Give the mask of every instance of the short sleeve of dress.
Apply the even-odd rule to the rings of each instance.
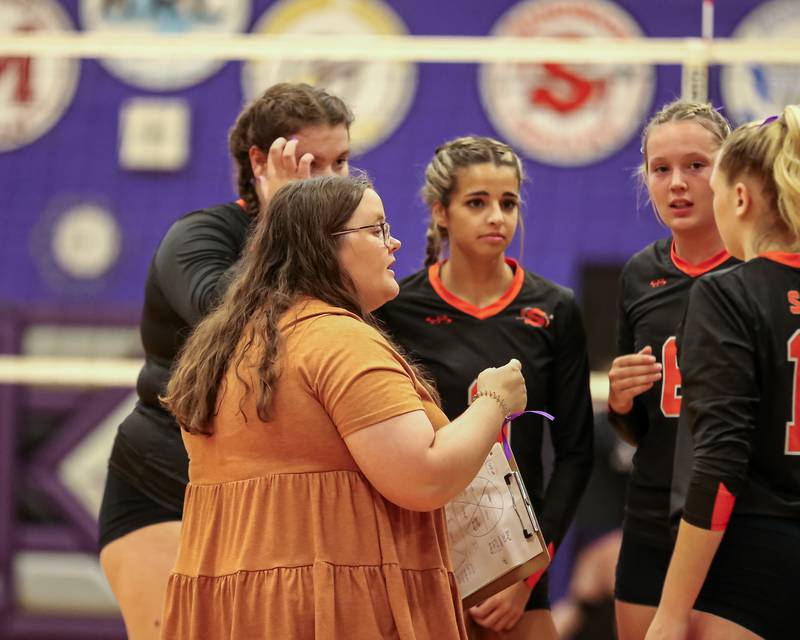
[[[423,402],[412,371],[401,357],[378,331],[361,320],[349,315],[325,315],[315,319],[303,330],[301,355],[308,384],[343,437],[387,419],[416,410],[424,410]]]

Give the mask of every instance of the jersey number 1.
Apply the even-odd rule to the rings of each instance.
[[[788,341],[787,346],[787,353],[788,359],[794,363],[794,368],[792,386],[792,412],[791,421],[787,423],[785,455],[800,455],[800,424],[797,423],[800,416],[800,373],[798,369],[800,366],[800,330],[797,330]]]
[[[673,335],[665,341],[662,348],[662,389],[660,406],[663,416],[670,418],[676,418],[680,415],[681,401],[680,389],[681,385],[681,376],[678,368],[676,339]]]

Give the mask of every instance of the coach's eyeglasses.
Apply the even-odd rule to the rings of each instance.
[[[390,231],[390,226],[388,222],[383,221],[375,224],[362,226],[361,227],[345,229],[331,234],[331,236],[337,236],[369,229],[380,229],[384,245],[388,248],[390,248],[390,242],[391,238]]]

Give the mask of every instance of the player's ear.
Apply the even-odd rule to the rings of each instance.
[[[251,168],[254,176],[259,176],[266,170],[267,160],[267,156],[259,147],[252,145],[247,152],[250,160]]]
[[[431,210],[431,214],[434,221],[436,225],[442,228],[448,228],[448,220],[447,211],[443,204],[439,200],[433,203]]]
[[[736,200],[736,208],[735,210],[736,216],[740,218],[746,215],[750,210],[752,203],[752,194],[748,185],[742,182],[737,182],[734,187],[734,192]]]

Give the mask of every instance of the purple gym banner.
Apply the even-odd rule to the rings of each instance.
[[[0,57],[0,227],[5,244],[0,255],[0,354],[45,353],[51,344],[58,354],[77,355],[81,341],[102,355],[137,356],[136,329],[148,263],[161,237],[175,219],[192,210],[235,199],[226,135],[244,103],[281,80],[313,82],[342,97],[355,110],[352,165],[368,172],[382,197],[393,234],[403,242],[395,271],[400,278],[421,268],[428,214],[419,196],[424,170],[437,146],[454,137],[469,134],[493,136],[511,144],[524,159],[528,177],[523,187],[524,242],[516,239],[510,250],[530,270],[606,302],[612,323],[616,291],[608,278],[596,292],[584,277],[588,268],[615,269],[636,251],[664,234],[633,175],[641,160],[639,133],[650,114],[681,94],[681,70],[677,66],[529,64],[428,64],[258,60],[242,62],[30,58]],[[0,34],[25,30],[202,34],[209,39],[239,32],[307,36],[316,33],[684,38],[701,36],[702,0],[492,0],[440,0],[434,3],[393,0],[0,0]],[[125,631],[115,611],[50,607],[29,598],[27,579],[53,554],[95,559],[96,496],[102,489],[105,456],[100,434],[113,434],[117,414],[131,402],[130,389],[56,388],[0,384],[0,639],[123,639]],[[710,69],[709,99],[736,123],[768,115],[800,95],[800,73],[792,67],[753,64]],[[794,0],[729,0],[717,3],[713,32],[718,37],[800,37],[800,4]],[[552,593],[563,591],[570,554],[564,550],[550,571]],[[61,591],[86,592],[80,583]]]

